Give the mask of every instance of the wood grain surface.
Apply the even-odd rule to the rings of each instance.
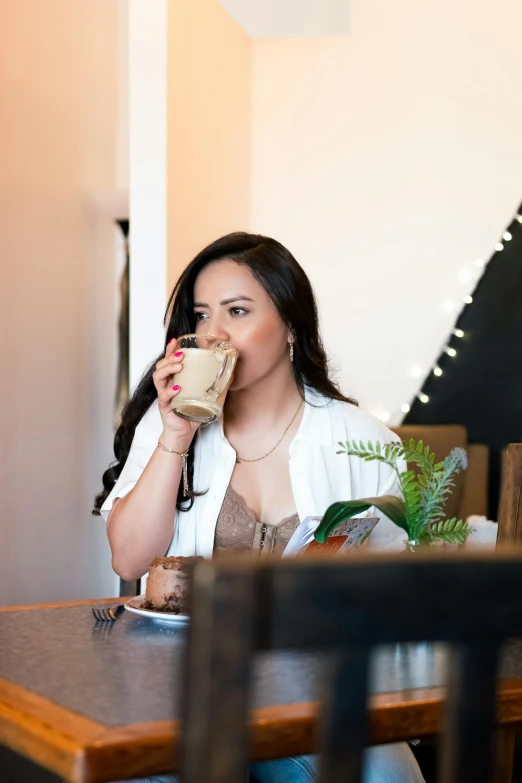
[[[0,679],[0,742],[73,783],[97,783],[165,772],[177,767],[179,763],[180,725],[178,721],[164,721],[109,727],[83,717],[25,689]],[[378,694],[371,697],[369,706],[370,740],[372,745],[436,735],[442,726],[445,692],[443,688],[428,688]],[[316,749],[317,703],[306,703],[260,708],[251,712],[252,758],[260,760],[310,753]],[[497,725],[512,725],[522,722],[522,679],[502,680],[497,702]]]

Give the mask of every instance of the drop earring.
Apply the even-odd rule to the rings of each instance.
[[[294,358],[294,346],[293,342],[291,342],[289,343],[290,347],[289,351],[290,353],[290,361],[293,362]]]

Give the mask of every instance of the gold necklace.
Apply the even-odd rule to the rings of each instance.
[[[258,458],[254,459],[249,459],[241,458],[236,453],[236,463],[253,463],[262,460],[271,454],[277,448],[284,438],[291,426],[295,420],[305,401],[301,400],[299,406],[285,430],[281,437],[272,449],[262,456]]]

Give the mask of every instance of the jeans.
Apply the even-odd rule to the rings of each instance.
[[[365,752],[364,764],[363,783],[424,783],[424,779],[416,760],[406,742],[370,747]],[[317,779],[317,763],[318,757],[313,755],[306,755],[297,757],[250,763],[250,773],[257,783],[314,783]],[[130,780],[124,783],[177,783],[178,780],[176,776],[166,774],[157,776]]]

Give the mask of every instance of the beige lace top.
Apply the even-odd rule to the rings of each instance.
[[[279,523],[272,525],[258,521],[253,511],[247,507],[244,498],[229,485],[218,517],[215,534],[214,547],[214,556],[232,551],[239,553],[250,552],[254,555],[273,555],[277,557],[281,557],[283,550],[299,524],[299,518],[297,513],[280,521]]]

